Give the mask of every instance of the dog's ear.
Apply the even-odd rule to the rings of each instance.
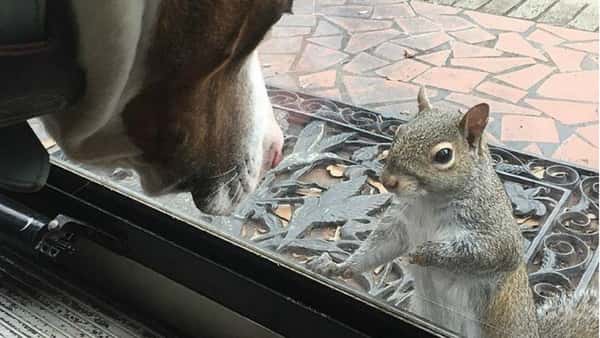
[[[235,58],[244,57],[251,53],[258,45],[272,26],[279,20],[284,13],[291,13],[293,0],[253,0],[249,10],[245,16],[243,23],[241,24],[239,34],[233,47],[231,54]]]

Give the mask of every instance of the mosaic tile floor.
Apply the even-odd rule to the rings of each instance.
[[[416,94],[420,85],[426,85],[433,104],[450,109],[463,109],[480,102],[490,103],[493,117],[488,130],[490,142],[598,169],[598,33],[576,30],[417,1],[389,0],[295,0],[294,15],[285,16],[273,29],[258,49],[268,85],[305,92],[372,109],[388,115],[401,117],[408,112],[414,112]]]

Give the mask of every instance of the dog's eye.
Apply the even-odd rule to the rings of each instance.
[[[444,148],[440,150],[434,155],[434,161],[439,164],[445,164],[449,163],[452,159],[453,157],[453,153],[452,149],[448,148]]]

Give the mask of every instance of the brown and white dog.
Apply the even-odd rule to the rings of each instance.
[[[71,159],[108,167],[127,167],[139,172],[142,188],[150,195],[189,191],[198,207],[207,213],[226,214],[246,195],[254,190],[263,172],[281,160],[282,133],[274,118],[255,49],[268,30],[283,14],[291,9],[291,0],[71,0],[78,31],[79,61],[86,74],[86,88],[84,96],[75,109],[43,118],[46,128]]]

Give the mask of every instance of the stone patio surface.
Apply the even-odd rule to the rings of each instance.
[[[285,16],[272,30],[259,49],[267,84],[287,89],[296,90],[368,108],[389,116],[406,117],[406,112],[415,113],[417,92],[420,85],[426,85],[433,104],[448,109],[465,109],[479,102],[488,102],[493,114],[488,129],[490,142],[598,169],[598,33],[571,29],[417,1],[385,0],[295,0],[294,15]]]

